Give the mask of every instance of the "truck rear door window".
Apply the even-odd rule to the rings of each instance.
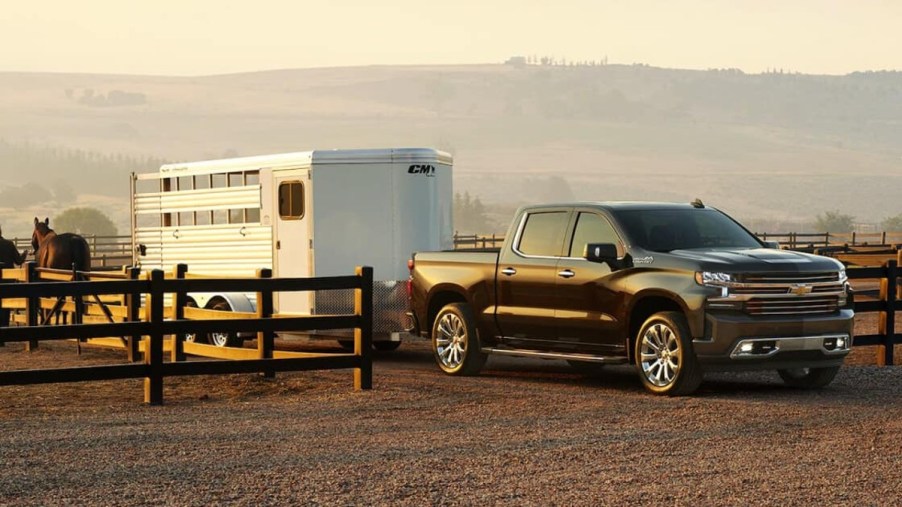
[[[286,181],[280,183],[278,192],[279,200],[279,213],[281,218],[286,220],[302,218],[304,214],[303,185],[301,181]]]
[[[528,215],[519,239],[517,251],[525,255],[551,257],[559,257],[561,253],[564,233],[567,227],[568,213],[564,211],[552,212],[533,213]]]

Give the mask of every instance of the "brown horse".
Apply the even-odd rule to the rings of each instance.
[[[12,268],[16,265],[20,265],[25,262],[28,251],[23,251],[20,255],[13,241],[6,239],[2,237],[2,228],[0,228],[0,263],[2,263],[1,267]]]
[[[35,257],[38,267],[61,269],[74,269],[78,271],[89,271],[91,266],[90,249],[86,240],[79,235],[72,233],[66,233],[58,234],[49,228],[49,217],[42,222],[35,217],[34,221],[35,227],[32,239],[32,245],[35,251]]]

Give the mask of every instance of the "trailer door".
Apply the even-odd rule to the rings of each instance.
[[[274,265],[274,276],[287,278],[312,276],[312,253],[311,226],[312,208],[309,170],[274,171],[273,186],[273,200],[276,210],[275,226],[273,231]],[[313,292],[283,292],[276,295],[274,302],[277,312],[310,314],[312,307]]]

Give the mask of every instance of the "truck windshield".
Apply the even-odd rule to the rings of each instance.
[[[663,252],[686,249],[725,248],[759,248],[763,245],[752,235],[730,218],[717,210],[706,208],[702,209],[620,210],[616,210],[614,214],[633,244],[650,251]]]

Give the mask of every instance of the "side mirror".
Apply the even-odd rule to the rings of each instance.
[[[620,268],[618,260],[618,252],[615,244],[607,243],[590,243],[586,245],[584,253],[584,258],[590,262],[603,263],[608,263],[612,269]]]
[[[767,248],[780,250],[779,249],[781,248],[779,242],[775,241],[773,241],[767,240],[769,241],[764,241],[764,245],[765,244]]]

